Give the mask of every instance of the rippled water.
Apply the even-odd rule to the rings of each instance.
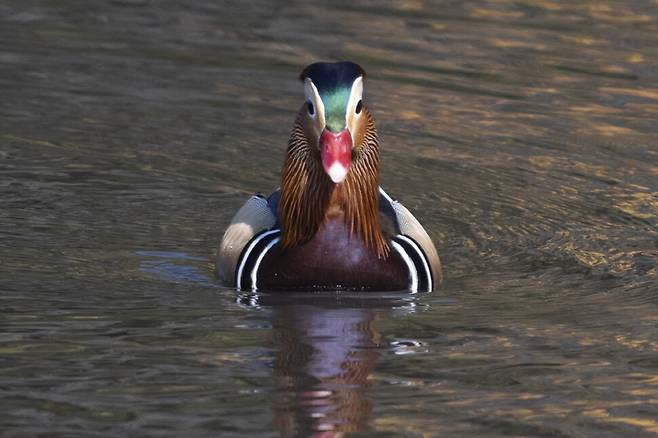
[[[0,428],[5,436],[292,436],[330,436],[335,432],[396,436],[649,436],[658,432],[658,2],[616,2],[498,1],[289,3],[140,0],[46,2],[7,0],[0,4],[0,343]],[[416,213],[435,240],[445,266],[446,288],[423,296],[239,295],[218,285],[212,277],[212,255],[221,232],[248,194],[276,187],[287,137],[302,95],[296,76],[304,65],[320,60],[349,59],[361,63],[369,74],[365,90],[381,134],[383,186]]]

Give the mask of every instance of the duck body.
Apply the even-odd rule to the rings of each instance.
[[[379,186],[379,146],[373,120],[361,101],[363,70],[354,63],[316,63],[306,68],[301,76],[305,86],[306,101],[299,113],[290,138],[280,188],[267,197],[253,195],[235,215],[220,244],[215,272],[223,282],[240,290],[295,291],[339,290],[360,291],[431,291],[441,286],[442,278],[440,261],[435,247],[425,230],[406,208],[388,196]]]
[[[272,290],[293,290],[302,285],[310,285],[312,289],[319,290],[330,289],[367,290],[406,289],[407,266],[397,253],[386,259],[378,258],[376,253],[369,248],[358,235],[350,234],[343,213],[335,212],[326,219],[312,238],[303,244],[289,248],[284,248],[280,245],[275,245],[265,255],[257,272],[257,284],[241,279],[241,284]]]
[[[380,189],[379,212],[386,238],[393,249],[387,258],[382,258],[357,235],[350,232],[343,212],[337,210],[329,213],[318,230],[308,242],[285,249],[281,243],[281,221],[278,214],[279,189],[266,198],[258,194],[251,197],[238,213],[227,230],[222,241],[216,267],[216,273],[225,283],[240,290],[295,291],[343,290],[350,291],[396,291],[427,292],[441,287],[442,277],[440,261],[434,245],[422,226],[407,209]]]

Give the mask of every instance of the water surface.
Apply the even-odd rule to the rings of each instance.
[[[5,436],[330,436],[340,433],[383,436],[649,436],[658,433],[658,16],[657,2],[449,1],[295,3],[141,0],[45,2],[8,0],[0,4],[0,426]],[[296,75],[308,62],[336,59],[355,60],[367,70],[366,101],[374,113],[382,143],[382,185],[416,213],[438,245],[447,283],[441,292],[415,296],[240,296],[213,281],[212,255],[220,234],[249,193],[275,188],[289,131],[303,95]]]

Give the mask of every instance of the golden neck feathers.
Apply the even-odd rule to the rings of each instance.
[[[382,232],[379,215],[379,147],[377,134],[372,117],[365,107],[367,119],[362,143],[355,147],[352,154],[352,162],[345,180],[339,184],[334,184],[324,170],[320,161],[320,155],[317,146],[308,142],[300,115],[296,120],[289,140],[286,158],[283,166],[279,212],[282,228],[282,247],[287,248],[305,243],[312,238],[327,218],[342,214],[351,233],[356,235],[381,258],[387,257],[390,250]]]

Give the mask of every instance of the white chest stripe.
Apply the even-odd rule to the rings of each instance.
[[[417,271],[413,262],[402,246],[395,241],[391,241],[393,248],[400,254],[404,261],[407,265],[409,271],[410,279],[410,284],[409,288],[411,293],[417,293],[418,289],[418,275]]]
[[[241,288],[241,279],[245,264],[254,248],[262,239],[275,233],[279,233],[281,231],[277,229],[265,232],[252,241],[244,253],[240,261],[236,277],[236,287],[239,291]]]
[[[262,260],[269,250],[276,244],[280,241],[280,237],[276,237],[267,245],[259,255],[255,263],[251,273],[252,291],[257,291],[257,274],[259,266]]]
[[[428,290],[431,291],[433,290],[432,278],[430,269],[427,261],[425,256],[418,246],[415,241],[406,236],[402,235],[397,235],[396,237],[406,242],[413,247],[422,261],[425,272],[427,278]]]
[[[382,196],[390,203],[394,203],[398,201],[395,201],[385,192],[381,186],[379,186],[379,191]]]

